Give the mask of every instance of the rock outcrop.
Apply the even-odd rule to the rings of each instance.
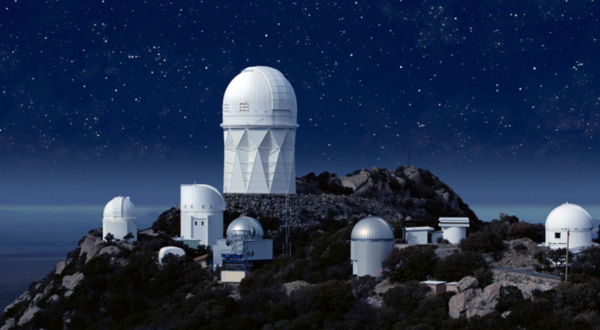
[[[93,257],[95,257],[102,247],[103,242],[102,238],[89,235],[88,235],[80,245],[81,250],[81,254],[86,253],[86,263],[90,261]]]
[[[481,288],[477,287],[478,283],[477,279],[470,277],[465,277],[457,285],[459,292],[449,300],[449,316],[452,318],[456,318],[465,317],[469,318],[477,315],[482,316],[489,314],[495,311],[495,307],[497,304],[502,284],[496,283],[489,285],[482,290]]]

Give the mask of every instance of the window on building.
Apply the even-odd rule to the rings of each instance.
[[[240,112],[249,112],[249,103],[247,102],[243,102],[245,103],[240,103]]]
[[[202,227],[204,225],[204,221],[202,221],[201,223]]]
[[[195,221],[195,225],[197,226],[197,221]]]
[[[560,239],[561,237],[561,233],[559,232],[555,232],[555,239]]]
[[[203,210],[205,208],[203,204],[202,207]]]
[[[223,112],[229,112],[229,105],[228,103],[224,103],[223,106]]]

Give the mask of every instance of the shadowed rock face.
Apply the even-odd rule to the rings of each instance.
[[[483,289],[477,287],[478,281],[472,277],[464,277],[458,284],[459,293],[452,297],[449,302],[449,317],[454,318],[466,317],[469,318],[477,315],[479,316],[483,316],[494,312],[496,307],[502,286],[500,283],[495,283],[488,286]]]

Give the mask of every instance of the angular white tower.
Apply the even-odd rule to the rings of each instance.
[[[295,179],[295,138],[297,126],[297,105],[295,93],[291,85],[281,72],[269,67],[258,66],[246,68],[232,80],[225,92],[223,102],[223,123],[225,147],[224,172],[224,193],[279,193],[284,194],[296,192]]]
[[[103,238],[104,240],[109,233],[113,235],[115,239],[122,240],[127,234],[131,233],[134,237],[132,241],[137,240],[137,220],[135,214],[135,208],[129,197],[123,197],[119,196],[114,198],[105,206],[103,214]]]
[[[225,202],[218,190],[211,186],[203,184],[183,184],[181,187],[181,198],[180,202],[181,218],[181,237],[185,240],[198,240],[199,245],[213,246],[217,240],[223,238],[223,213],[225,209]]]

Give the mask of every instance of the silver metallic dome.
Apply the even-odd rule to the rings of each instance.
[[[228,227],[226,234],[228,238],[232,238],[235,236],[242,234],[247,238],[254,239],[262,239],[264,232],[262,227],[260,223],[255,219],[250,217],[243,216],[233,221]]]
[[[374,216],[370,216],[359,221],[354,227],[351,234],[351,241],[359,241],[363,240],[368,241],[395,240],[393,230],[390,224],[382,218]]]

